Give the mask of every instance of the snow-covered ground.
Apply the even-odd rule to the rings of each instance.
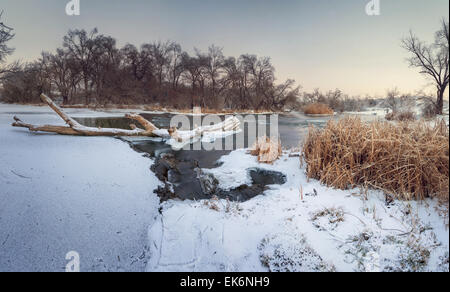
[[[12,117],[16,114],[28,122],[39,123],[63,124],[62,120],[48,108],[4,105],[0,103],[0,271],[64,271],[67,262],[65,258],[68,251],[77,251],[80,255],[81,271],[144,271],[148,259],[146,231],[158,213],[159,201],[153,191],[159,183],[149,170],[152,161],[135,152],[125,143],[114,138],[91,137],[70,137],[47,134],[33,134],[25,130],[11,127]],[[69,110],[72,116],[80,115],[87,116],[95,114],[85,110]]]
[[[365,116],[366,120],[384,119],[387,113],[391,111],[388,107],[386,100],[378,105],[373,107],[369,107],[362,111],[358,112],[344,112],[344,114],[361,116]],[[423,118],[423,114],[426,103],[421,99],[417,97],[407,101],[407,104],[403,105],[399,104],[398,111],[409,111],[413,113],[417,119]],[[444,100],[443,114],[437,117],[446,121],[447,125],[449,124],[449,100]]]
[[[448,271],[449,245],[448,217],[439,215],[442,208],[435,201],[387,203],[381,192],[356,190],[342,191],[322,186],[316,181],[308,181],[297,157],[290,157],[287,153],[273,165],[261,165],[243,150],[237,150],[222,158],[223,165],[218,168],[204,171],[213,173],[222,188],[232,188],[251,182],[246,169],[256,167],[283,172],[287,177],[287,183],[281,186],[274,186],[262,195],[244,203],[237,203],[214,199],[201,201],[169,201],[162,204],[161,213],[158,212],[159,202],[153,191],[160,183],[148,169],[153,161],[133,151],[126,143],[112,138],[92,137],[71,137],[30,133],[26,130],[11,127],[12,117],[16,114],[26,122],[63,124],[49,108],[0,105],[0,271],[64,271],[66,253],[73,250],[81,254],[81,270],[88,271],[119,270],[176,271],[394,271],[401,270]],[[110,116],[112,114],[82,110],[65,110],[72,116]],[[122,116],[123,112],[116,112],[117,116]]]
[[[449,239],[448,218],[439,216],[435,208],[439,209],[437,202],[429,200],[424,202],[395,202],[388,206],[382,193],[374,191],[365,192],[357,189],[348,191],[334,190],[307,179],[297,157],[290,157],[286,154],[273,165],[260,165],[255,158],[246,154],[245,150],[239,150],[221,158],[223,165],[211,171],[219,180],[221,187],[232,188],[251,181],[246,170],[255,167],[284,172],[289,180],[282,186],[274,186],[264,194],[244,203],[234,203],[215,199],[196,202],[182,202],[170,201],[163,204],[162,214],[149,231],[151,256],[147,271],[346,271],[440,271],[449,269],[448,262]],[[303,201],[300,195],[303,190]]]

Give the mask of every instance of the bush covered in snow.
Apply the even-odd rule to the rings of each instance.
[[[316,251],[309,246],[303,234],[276,234],[264,238],[259,246],[260,258],[263,264],[272,272],[331,272],[335,271],[335,267],[323,261]]]

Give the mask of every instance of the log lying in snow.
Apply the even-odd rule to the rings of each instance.
[[[131,126],[132,130],[119,129],[115,128],[101,128],[87,127],[80,124],[69,116],[48,97],[42,93],[41,99],[61,117],[65,121],[68,126],[40,125],[33,125],[22,122],[18,117],[14,117],[15,122],[11,125],[14,127],[20,127],[27,128],[33,132],[46,132],[55,133],[63,135],[88,136],[122,136],[151,137],[172,138],[180,142],[187,141],[191,139],[202,135],[207,132],[222,131],[233,131],[240,129],[240,121],[235,117],[231,117],[219,124],[211,126],[200,127],[192,131],[179,131],[175,128],[168,129],[160,129],[150,122],[141,116],[136,114],[126,114],[125,117],[135,121],[142,125],[144,129],[140,129],[133,124]]]

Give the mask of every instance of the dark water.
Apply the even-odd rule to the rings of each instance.
[[[175,151],[163,141],[152,139],[145,140],[139,139],[127,139],[137,151],[148,153],[151,157],[158,157],[164,153],[169,153],[179,160],[196,160],[201,168],[213,168],[217,166],[217,161],[222,156],[231,152],[224,150],[202,151],[204,150],[183,150]],[[302,142],[307,133],[309,124],[320,128],[325,126],[329,119],[336,119],[339,117],[309,117],[299,113],[283,114],[278,116],[278,129],[281,142],[283,148],[298,148]],[[126,118],[76,118],[77,121],[84,125],[92,127],[113,128],[117,128],[130,129],[130,124],[136,123]],[[171,119],[175,115],[171,114],[141,114],[147,119],[160,128],[169,128]],[[270,131],[270,115],[255,115],[255,121],[248,123],[254,125],[255,123],[266,124],[266,130],[269,135]],[[253,143],[247,136],[248,125],[244,125],[245,147],[251,147]],[[192,145],[190,149],[201,149],[201,145]],[[188,116],[191,123],[193,123],[193,116]],[[222,119],[226,118],[222,115]]]
[[[217,161],[222,156],[231,152],[224,150],[202,151],[204,150],[183,150],[175,151],[163,141],[152,139],[145,140],[139,139],[127,139],[137,151],[148,153],[151,157],[157,157],[164,153],[169,153],[179,160],[196,160],[201,168],[213,168],[217,166]],[[329,119],[336,119],[339,117],[309,117],[299,113],[283,114],[278,116],[278,129],[281,142],[283,148],[298,148],[302,142],[307,133],[309,124],[320,128],[325,126]],[[84,125],[92,127],[113,128],[131,129],[129,125],[135,122],[125,118],[76,118],[77,121]],[[147,119],[160,128],[169,128],[171,119],[175,115],[171,114],[141,114]],[[257,123],[264,125],[266,123],[266,130],[269,135],[270,131],[270,115],[255,115],[255,120],[248,125]],[[244,124],[245,148],[251,147],[253,142],[247,138],[248,126]],[[191,149],[201,149],[201,145],[195,145],[191,145]],[[193,123],[193,116],[188,116],[191,123]],[[222,119],[226,118],[222,115]],[[196,143],[201,144],[201,142]]]
[[[282,145],[285,148],[294,148],[299,147],[307,131],[309,125],[313,125],[320,128],[325,126],[328,120],[337,118],[340,116],[328,117],[309,117],[299,113],[293,113],[291,114],[283,114],[278,116],[278,129]],[[77,118],[76,120],[84,125],[94,127],[131,129],[129,125],[136,122],[123,118]],[[173,114],[143,114],[141,115],[150,121],[160,128],[169,128]],[[245,126],[244,136],[247,131],[248,125],[258,127],[255,123],[262,125],[266,124],[266,133],[270,135],[270,115],[255,115],[255,121],[250,121]],[[193,124],[193,116],[186,116],[189,118],[191,125]],[[246,139],[246,147],[252,146],[247,144],[247,136]],[[220,117],[224,119],[225,115]]]
[[[276,184],[283,184],[287,181],[283,173],[275,172],[270,172],[260,169],[247,169],[253,182],[251,186],[244,185],[232,190],[219,190],[217,180],[201,170],[219,167],[219,159],[232,151],[216,150],[211,151],[201,150],[174,150],[161,139],[141,139],[127,138],[126,140],[136,151],[146,153],[155,160],[152,170],[165,186],[159,188],[156,192],[163,201],[171,199],[192,200],[208,199],[213,196],[234,201],[246,201],[264,192],[268,186]],[[340,116],[328,117],[309,117],[302,114],[294,113],[278,115],[278,132],[283,148],[298,148],[306,135],[310,125],[321,128],[331,119],[336,119]],[[78,122],[84,125],[93,127],[130,129],[129,125],[135,122],[124,118],[77,118]],[[243,126],[245,141],[244,147],[251,147],[253,143],[252,139],[248,139],[248,128],[252,126],[265,128],[266,132],[258,131],[258,137],[266,133],[270,134],[270,123],[275,121],[268,115],[255,115],[253,119],[249,119]],[[169,128],[173,114],[141,114],[160,128]],[[188,116],[190,124],[198,123],[199,117]],[[197,142],[197,147],[201,148],[201,142]],[[221,139],[223,144],[226,139]],[[226,117],[222,116],[222,120]]]

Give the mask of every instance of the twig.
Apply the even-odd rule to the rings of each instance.
[[[11,169],[11,173],[12,173],[17,176],[21,178],[28,179],[33,179],[31,177],[27,177],[19,174],[15,172],[12,170]]]
[[[10,235],[9,233],[4,241],[3,240],[2,246],[4,246],[8,240],[10,236]]]
[[[399,236],[403,236],[411,234],[413,232],[413,228],[411,231],[407,232],[403,231],[404,230],[394,229],[389,229],[381,228],[381,230],[386,231],[392,231],[403,232],[397,235]]]
[[[367,224],[361,219],[355,215],[347,212],[343,213],[349,215],[350,215],[356,218],[365,226],[367,226]]]

